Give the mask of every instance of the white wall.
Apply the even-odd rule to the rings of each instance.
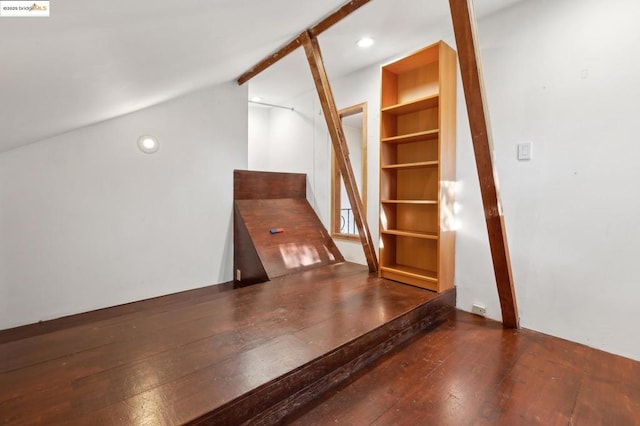
[[[0,154],[0,329],[232,280],[232,170],[247,167],[247,88],[228,83],[128,115]],[[137,136],[147,133],[155,135],[160,143],[160,151],[151,155],[140,152],[136,145]]]
[[[640,359],[640,334],[640,323],[634,319],[640,294],[640,282],[634,263],[640,251],[640,199],[635,195],[634,182],[640,181],[640,170],[635,159],[640,155],[640,140],[636,131],[639,91],[637,76],[640,72],[640,56],[636,54],[640,40],[640,3],[630,0],[618,0],[613,2],[565,0],[561,1],[530,1],[481,23],[479,28],[494,135],[495,160],[498,168],[522,326],[634,358]],[[488,301],[488,313],[495,318],[500,318],[497,298],[491,296],[494,291],[490,267],[474,262],[479,246],[487,247],[481,219],[476,213],[461,211],[463,230],[459,235],[457,280],[460,307],[468,310],[474,301]],[[464,181],[462,200],[478,198],[470,151],[463,144],[458,160],[459,177]],[[516,144],[521,141],[533,141],[533,162],[516,162]]]
[[[329,182],[325,186],[324,177],[330,172],[328,135],[321,112],[315,92],[308,92],[287,102],[285,106],[294,108],[294,110],[279,108],[266,108],[253,105],[249,107],[249,129],[250,139],[248,164],[251,170],[303,173],[307,174],[307,197],[325,225],[329,217],[329,211],[324,202],[329,196]],[[321,180],[316,180],[319,175]]]
[[[253,153],[248,159],[248,169],[253,170],[269,170],[269,157],[270,153],[269,146],[269,132],[270,126],[269,122],[270,114],[270,108],[253,104],[249,104],[248,117],[251,117],[248,121],[248,152]]]
[[[640,360],[640,323],[634,320],[640,293],[640,280],[635,270],[635,259],[640,253],[640,199],[634,186],[640,179],[636,158],[640,156],[640,140],[635,128],[639,94],[640,56],[635,53],[640,43],[640,4],[631,0],[604,2],[596,0],[529,0],[479,23],[479,34],[494,140],[494,159],[500,181],[517,296],[522,326]],[[457,166],[459,187],[457,220],[460,224],[456,245],[456,281],[459,309],[470,310],[473,303],[486,304],[488,317],[501,319],[462,89],[459,84]],[[378,240],[378,148],[379,68],[375,66],[344,78],[330,78],[339,108],[365,101],[369,102],[369,190],[368,217],[374,242]],[[292,155],[286,155],[289,146],[279,145],[280,139],[269,139],[269,149],[280,153],[282,160],[271,169],[286,171],[299,165],[300,156],[322,153],[328,164],[329,140],[316,140],[313,150],[296,145]],[[313,181],[317,209],[328,226],[330,176],[326,167],[320,171],[316,158]],[[270,120],[270,133],[286,134],[291,143],[310,137],[317,129],[289,125],[285,120]],[[516,144],[523,141],[533,141],[533,162],[516,161]],[[357,244],[338,243],[346,258],[364,263],[361,247]],[[450,28],[425,41],[425,45],[440,39],[456,45]],[[307,124],[319,126],[324,122],[315,120]]]

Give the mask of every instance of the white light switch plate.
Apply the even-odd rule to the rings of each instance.
[[[519,161],[528,161],[532,159],[532,143],[530,142],[522,142],[517,145],[517,157]]]

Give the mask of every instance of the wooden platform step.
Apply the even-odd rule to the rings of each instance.
[[[288,372],[205,415],[195,420],[190,424],[232,424],[271,425],[290,415],[323,394],[374,362],[396,347],[425,329],[429,329],[442,323],[453,313],[455,304],[455,290],[451,290],[429,300],[370,330],[366,331],[349,341]],[[377,285],[388,286],[398,286],[402,284],[384,280],[374,279]],[[286,347],[293,342],[283,342]],[[344,324],[345,329],[350,324]],[[291,348],[283,347],[285,351]]]
[[[452,312],[455,301],[455,290],[440,294],[369,276],[365,266],[343,263],[285,276],[266,283],[237,289],[195,290],[197,297],[179,294],[114,308],[114,312],[89,313],[86,322],[80,318],[48,328],[34,326],[34,334],[22,327],[14,340],[7,331],[0,350],[0,423],[30,423],[50,424],[72,421],[76,424],[243,424],[272,424],[360,370],[421,330],[442,322]]]
[[[344,262],[344,258],[314,210],[306,199],[306,174],[263,172],[234,170],[234,279],[238,284],[249,285],[270,280],[278,277],[332,264]]]
[[[327,425],[630,425],[640,425],[640,362],[526,329],[507,330],[498,322],[457,310],[452,318],[427,333],[422,333],[392,351],[381,360],[351,377],[348,382],[332,390],[283,422],[292,426]]]

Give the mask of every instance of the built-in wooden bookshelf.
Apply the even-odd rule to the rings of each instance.
[[[454,273],[455,235],[453,223],[453,208],[455,181],[456,69],[456,52],[441,41],[382,67],[380,155],[380,205],[381,213],[380,276],[437,291],[442,291],[453,287]]]

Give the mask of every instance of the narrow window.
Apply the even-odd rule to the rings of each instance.
[[[341,119],[349,152],[349,156],[364,209],[363,213],[366,215],[367,171],[367,104],[363,103],[340,110],[339,115]],[[342,177],[336,160],[335,153],[332,148],[331,201],[331,230],[333,238],[358,240],[358,230],[355,222],[352,208],[347,195]]]

